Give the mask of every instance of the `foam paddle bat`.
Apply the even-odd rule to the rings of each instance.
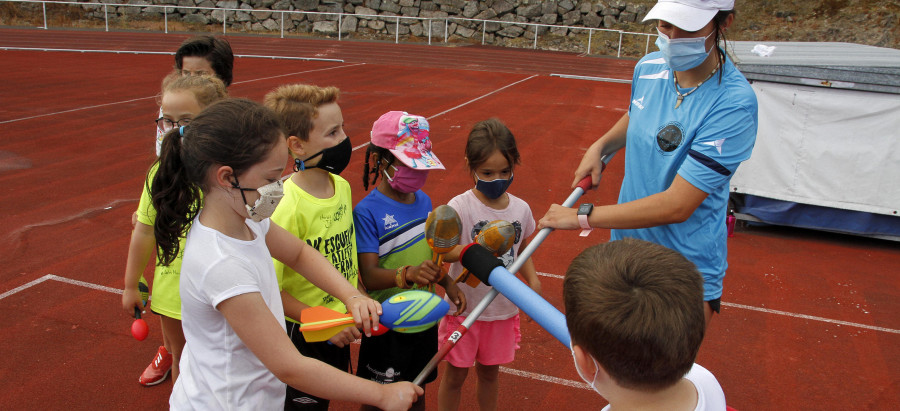
[[[516,235],[514,226],[510,223],[504,220],[494,220],[485,225],[473,241],[479,244],[491,252],[495,257],[499,257],[507,253],[514,244]],[[478,277],[471,274],[468,269],[464,269],[462,273],[456,278],[455,283],[464,282],[473,288],[477,286],[480,281]]]
[[[396,294],[382,304],[382,310],[381,323],[378,331],[373,331],[373,335],[381,335],[391,328],[397,332],[410,333],[419,332],[429,328],[446,315],[450,308],[448,303],[434,294],[420,290],[411,290]],[[345,328],[354,325],[352,316],[335,311],[326,307],[317,306],[304,309],[301,313],[301,324],[299,328],[308,342],[326,341]]]
[[[313,306],[305,309],[301,311],[301,325],[299,329],[302,333],[307,342],[319,342],[328,340],[346,328],[354,325],[353,317],[349,314],[344,314],[323,306]],[[386,331],[386,327],[379,325],[379,331],[373,331],[373,335],[379,335]]]
[[[425,237],[428,244],[433,249],[433,262],[440,268],[443,263],[443,256],[452,250],[458,245],[462,228],[461,222],[458,214],[455,209],[448,205],[440,205],[433,210],[427,217],[425,225]]]

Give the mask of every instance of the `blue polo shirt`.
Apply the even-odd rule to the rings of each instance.
[[[611,240],[631,237],[646,240],[674,249],[696,264],[704,278],[704,297],[707,301],[721,297],[723,280],[727,266],[727,234],[725,221],[730,179],[740,163],[749,158],[756,138],[758,121],[757,100],[751,86],[728,58],[723,65],[721,83],[717,73],[684,99],[679,108],[675,109],[677,97],[671,71],[660,52],[653,52],[639,60],[634,72],[626,144],[625,175],[619,197],[619,204],[633,201],[667,190],[678,175],[709,195],[686,222],[641,229],[611,230]],[[680,89],[682,95],[691,89]]]

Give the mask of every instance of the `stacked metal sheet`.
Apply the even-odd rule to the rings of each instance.
[[[848,43],[828,42],[765,42],[735,41],[729,43],[728,51],[737,66],[748,79],[762,81],[874,92],[900,94],[900,50]],[[764,57],[752,51],[758,45],[775,48],[768,57]]]

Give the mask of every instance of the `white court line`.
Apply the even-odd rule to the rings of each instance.
[[[83,107],[56,112],[37,115],[22,118],[0,121],[0,124],[2,124],[31,119],[49,116],[90,109],[132,102],[142,100],[154,98],[155,96],[149,97],[144,97],[127,100],[123,101]]]
[[[879,331],[891,333],[900,334],[900,330],[881,327],[862,324],[849,322],[802,314],[776,310],[734,303],[724,302],[720,304],[723,306],[767,313],[823,322]],[[564,276],[540,272],[536,273],[541,276],[559,279],[564,279]]]
[[[53,280],[61,282],[84,287],[96,290],[109,292],[115,294],[122,294],[124,290],[72,279],[62,277],[52,274],[47,274],[37,279],[8,291],[0,295],[0,300],[17,293],[49,280]]]
[[[48,274],[42,277],[20,286],[6,292],[0,295],[0,300],[36,285],[51,279],[51,275]]]
[[[572,79],[576,79],[596,81],[607,82],[622,83],[629,84],[633,83],[631,79],[625,79],[611,78],[588,76],[574,75],[551,73],[550,76],[552,77],[556,77]]]
[[[590,386],[584,383],[535,373],[513,369],[501,366],[499,371],[509,374],[521,377],[528,378],[551,383],[583,389],[591,389]]]
[[[540,276],[548,277],[552,278],[561,279],[561,280],[565,278],[564,276],[560,275],[553,274],[542,272],[537,272],[536,274]]]
[[[143,54],[150,55],[169,55],[174,56],[175,52],[138,51],[134,50],[118,50],[96,49],[80,49],[48,48],[16,47],[0,46],[0,50],[25,51],[67,52],[96,53],[127,54],[134,54],[139,55]],[[335,62],[344,63],[343,59],[334,59],[310,57],[280,56],[263,55],[241,54],[235,54],[234,57],[243,58],[258,58],[269,59],[292,60],[314,61]]]
[[[480,96],[458,105],[454,107],[444,111],[431,116],[426,119],[432,119],[461,107],[465,106],[479,100],[508,88],[537,76],[538,75],[533,75],[529,77],[515,82],[514,82],[502,87]],[[368,141],[355,147],[353,147],[352,151],[355,151],[361,148],[369,145]]]
[[[430,119],[429,120],[440,116],[456,109],[467,105],[486,97],[523,82],[538,76],[539,75],[533,75],[526,78],[512,83],[502,87],[478,97],[468,101],[449,109],[426,118]]]
[[[93,213],[111,209],[123,203],[136,201],[133,199],[116,199],[98,207],[89,208],[78,213],[51,220],[47,220],[23,226],[9,233],[6,238],[14,238],[29,230],[40,227],[56,225],[68,222],[91,215]]]
[[[353,67],[363,65],[367,63],[357,63],[353,64],[338,66],[308,70],[292,73],[277,75],[273,76],[235,82],[232,84],[241,84],[264,80],[290,76],[328,70],[343,68]]]
[[[52,48],[17,47],[2,46],[0,50],[25,51],[34,51],[57,52],[79,52],[83,53],[87,52],[98,53],[129,54],[138,54],[161,55],[174,55],[174,52],[165,52],[143,51],[121,50],[86,49],[74,49]]]
[[[66,113],[120,104],[154,98],[157,96],[155,94],[154,96],[144,97],[104,104],[83,107],[31,116],[22,118],[0,121],[0,124],[10,123],[20,121]],[[358,66],[366,63],[357,63],[355,64],[308,70],[261,78],[235,82],[232,84],[240,84],[269,79],[296,75],[320,71]]]
[[[791,317],[817,321],[860,328],[897,334],[900,334],[900,330],[868,325],[849,322],[802,314],[788,312],[734,303],[721,302],[721,305],[729,307],[738,308],[754,311],[787,316]]]

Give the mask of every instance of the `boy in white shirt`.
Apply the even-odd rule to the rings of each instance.
[[[694,362],[705,332],[703,289],[703,279],[695,265],[677,252],[657,244],[630,238],[589,247],[574,259],[567,270],[563,290],[567,325],[571,336],[573,361],[581,378],[610,403],[603,410],[653,409],[666,410],[726,410],[725,396],[715,377],[707,370]]]

